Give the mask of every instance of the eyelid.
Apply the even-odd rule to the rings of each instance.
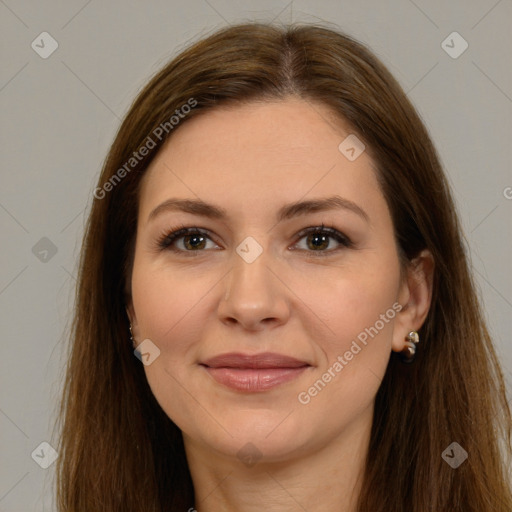
[[[311,226],[300,231],[296,236],[298,240],[293,244],[296,245],[303,238],[308,235],[318,233],[323,234],[327,234],[329,238],[334,238],[341,247],[333,249],[314,251],[302,250],[309,255],[315,256],[327,256],[337,252],[343,248],[353,248],[354,244],[350,238],[338,229],[332,226],[327,226],[322,223],[321,226]]]
[[[211,232],[203,228],[192,226],[181,225],[170,229],[166,231],[159,236],[157,240],[157,247],[162,250],[168,249],[169,250],[173,250],[169,247],[176,241],[182,238],[187,235],[192,234],[200,234],[208,238],[213,241]],[[188,251],[176,250],[176,252],[188,253],[197,252],[203,252],[201,251]]]
[[[327,226],[322,223],[320,226],[312,226],[305,228],[295,235],[296,241],[291,245],[292,250],[297,250],[295,247],[303,238],[310,234],[325,234],[330,238],[335,239],[341,247],[333,249],[313,251],[309,251],[305,249],[298,249],[301,251],[313,256],[327,256],[337,252],[343,248],[352,248],[354,245],[350,238],[338,229],[329,225]],[[213,242],[216,243],[212,237],[212,233],[206,229],[194,226],[180,225],[165,231],[157,240],[157,248],[160,250],[168,250],[189,255],[198,255],[206,250],[188,251],[175,248],[171,246],[177,241],[188,235],[198,234],[206,237]]]

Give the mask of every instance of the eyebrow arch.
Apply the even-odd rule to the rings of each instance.
[[[331,197],[301,201],[285,205],[279,209],[276,217],[278,222],[290,219],[294,217],[311,213],[335,209],[342,209],[353,212],[370,224],[370,220],[368,214],[359,206],[356,203],[336,195]],[[148,222],[164,211],[179,211],[209,218],[223,220],[228,217],[226,210],[218,206],[199,200],[171,198],[165,201],[152,210],[148,217]]]

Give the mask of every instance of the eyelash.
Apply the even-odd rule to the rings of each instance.
[[[159,251],[170,250],[179,253],[187,254],[187,256],[197,256],[205,250],[188,251],[177,249],[172,245],[177,241],[187,235],[192,235],[197,234],[202,235],[210,239],[209,232],[200,228],[182,225],[175,228],[169,232],[167,231],[160,236],[157,242]],[[334,239],[342,246],[336,249],[322,250],[315,251],[311,250],[305,250],[314,257],[321,257],[328,256],[344,248],[352,248],[354,244],[348,237],[333,227],[322,224],[321,226],[306,228],[297,234],[298,239],[294,246],[303,238],[311,234],[329,235],[327,236]]]

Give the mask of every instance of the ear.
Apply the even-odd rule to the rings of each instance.
[[[138,323],[133,304],[131,297],[127,297],[125,302],[126,306],[126,312],[131,326],[131,330],[133,339],[133,343],[134,347],[138,344],[138,340],[140,340]]]
[[[399,352],[405,347],[406,337],[410,331],[418,331],[425,321],[431,305],[434,268],[434,260],[430,251],[425,249],[415,258],[411,261],[406,270],[406,273],[400,286],[398,301],[402,308],[396,317],[392,345],[394,351]]]

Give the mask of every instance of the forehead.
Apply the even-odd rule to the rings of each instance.
[[[197,198],[223,205],[239,216],[249,211],[253,215],[264,215],[274,200],[277,207],[286,202],[295,202],[308,195],[317,197],[336,193],[364,205],[378,199],[380,192],[375,176],[374,163],[366,151],[351,162],[338,148],[348,136],[353,136],[349,126],[340,119],[324,104],[298,99],[288,99],[274,102],[254,102],[234,107],[213,109],[187,121],[179,126],[153,160],[142,182],[140,212],[143,218],[158,204],[170,197]]]

